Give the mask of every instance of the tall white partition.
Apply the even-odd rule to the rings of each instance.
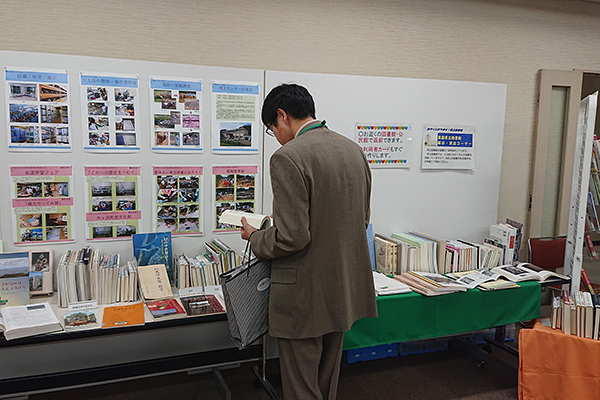
[[[317,118],[326,120],[329,128],[353,139],[356,124],[412,124],[413,137],[409,156],[412,162],[409,168],[372,168],[373,182],[371,208],[374,231],[389,234],[395,232],[414,230],[446,239],[461,239],[479,242],[489,233],[489,225],[497,222],[497,215],[506,97],[506,84],[377,77],[267,71],[265,80],[266,92],[280,83],[296,83],[307,87],[315,99]],[[423,125],[475,126],[475,170],[421,169]],[[265,169],[264,202],[265,212],[270,212],[272,205],[272,195],[268,173],[268,158],[279,146],[275,139],[265,138]]]

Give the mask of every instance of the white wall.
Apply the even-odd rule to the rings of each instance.
[[[540,68],[600,70],[600,3],[569,0],[306,0],[298,2],[275,0],[174,0],[170,1],[142,0],[116,1],[61,0],[49,1],[21,0],[3,0],[0,15],[0,50],[53,53],[258,69],[506,83],[508,88],[499,201],[498,219],[526,220],[534,133],[537,72]]]

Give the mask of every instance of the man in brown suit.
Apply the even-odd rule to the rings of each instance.
[[[243,219],[242,238],[250,240],[253,251],[258,258],[272,260],[269,318],[271,335],[277,337],[284,396],[285,400],[336,399],[344,333],[360,318],[377,316],[375,297],[366,233],[370,212],[371,173],[363,152],[353,141],[327,128],[324,121],[316,121],[314,102],[309,92],[303,86],[283,84],[273,89],[266,98],[262,110],[262,119],[268,133],[272,132],[282,146],[270,158],[271,181],[273,190],[273,227],[257,231]]]

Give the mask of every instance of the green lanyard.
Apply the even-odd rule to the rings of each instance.
[[[322,127],[326,127],[326,122],[324,119],[320,124],[312,126],[305,128],[301,131],[300,131],[296,137],[298,137],[304,133],[305,132],[309,130]]]

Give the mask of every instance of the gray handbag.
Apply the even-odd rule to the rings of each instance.
[[[269,260],[259,260],[255,258],[227,272],[220,275],[220,282],[222,287],[226,308],[231,338],[240,350],[245,348],[260,337],[268,332],[269,327],[268,316],[271,264]]]

